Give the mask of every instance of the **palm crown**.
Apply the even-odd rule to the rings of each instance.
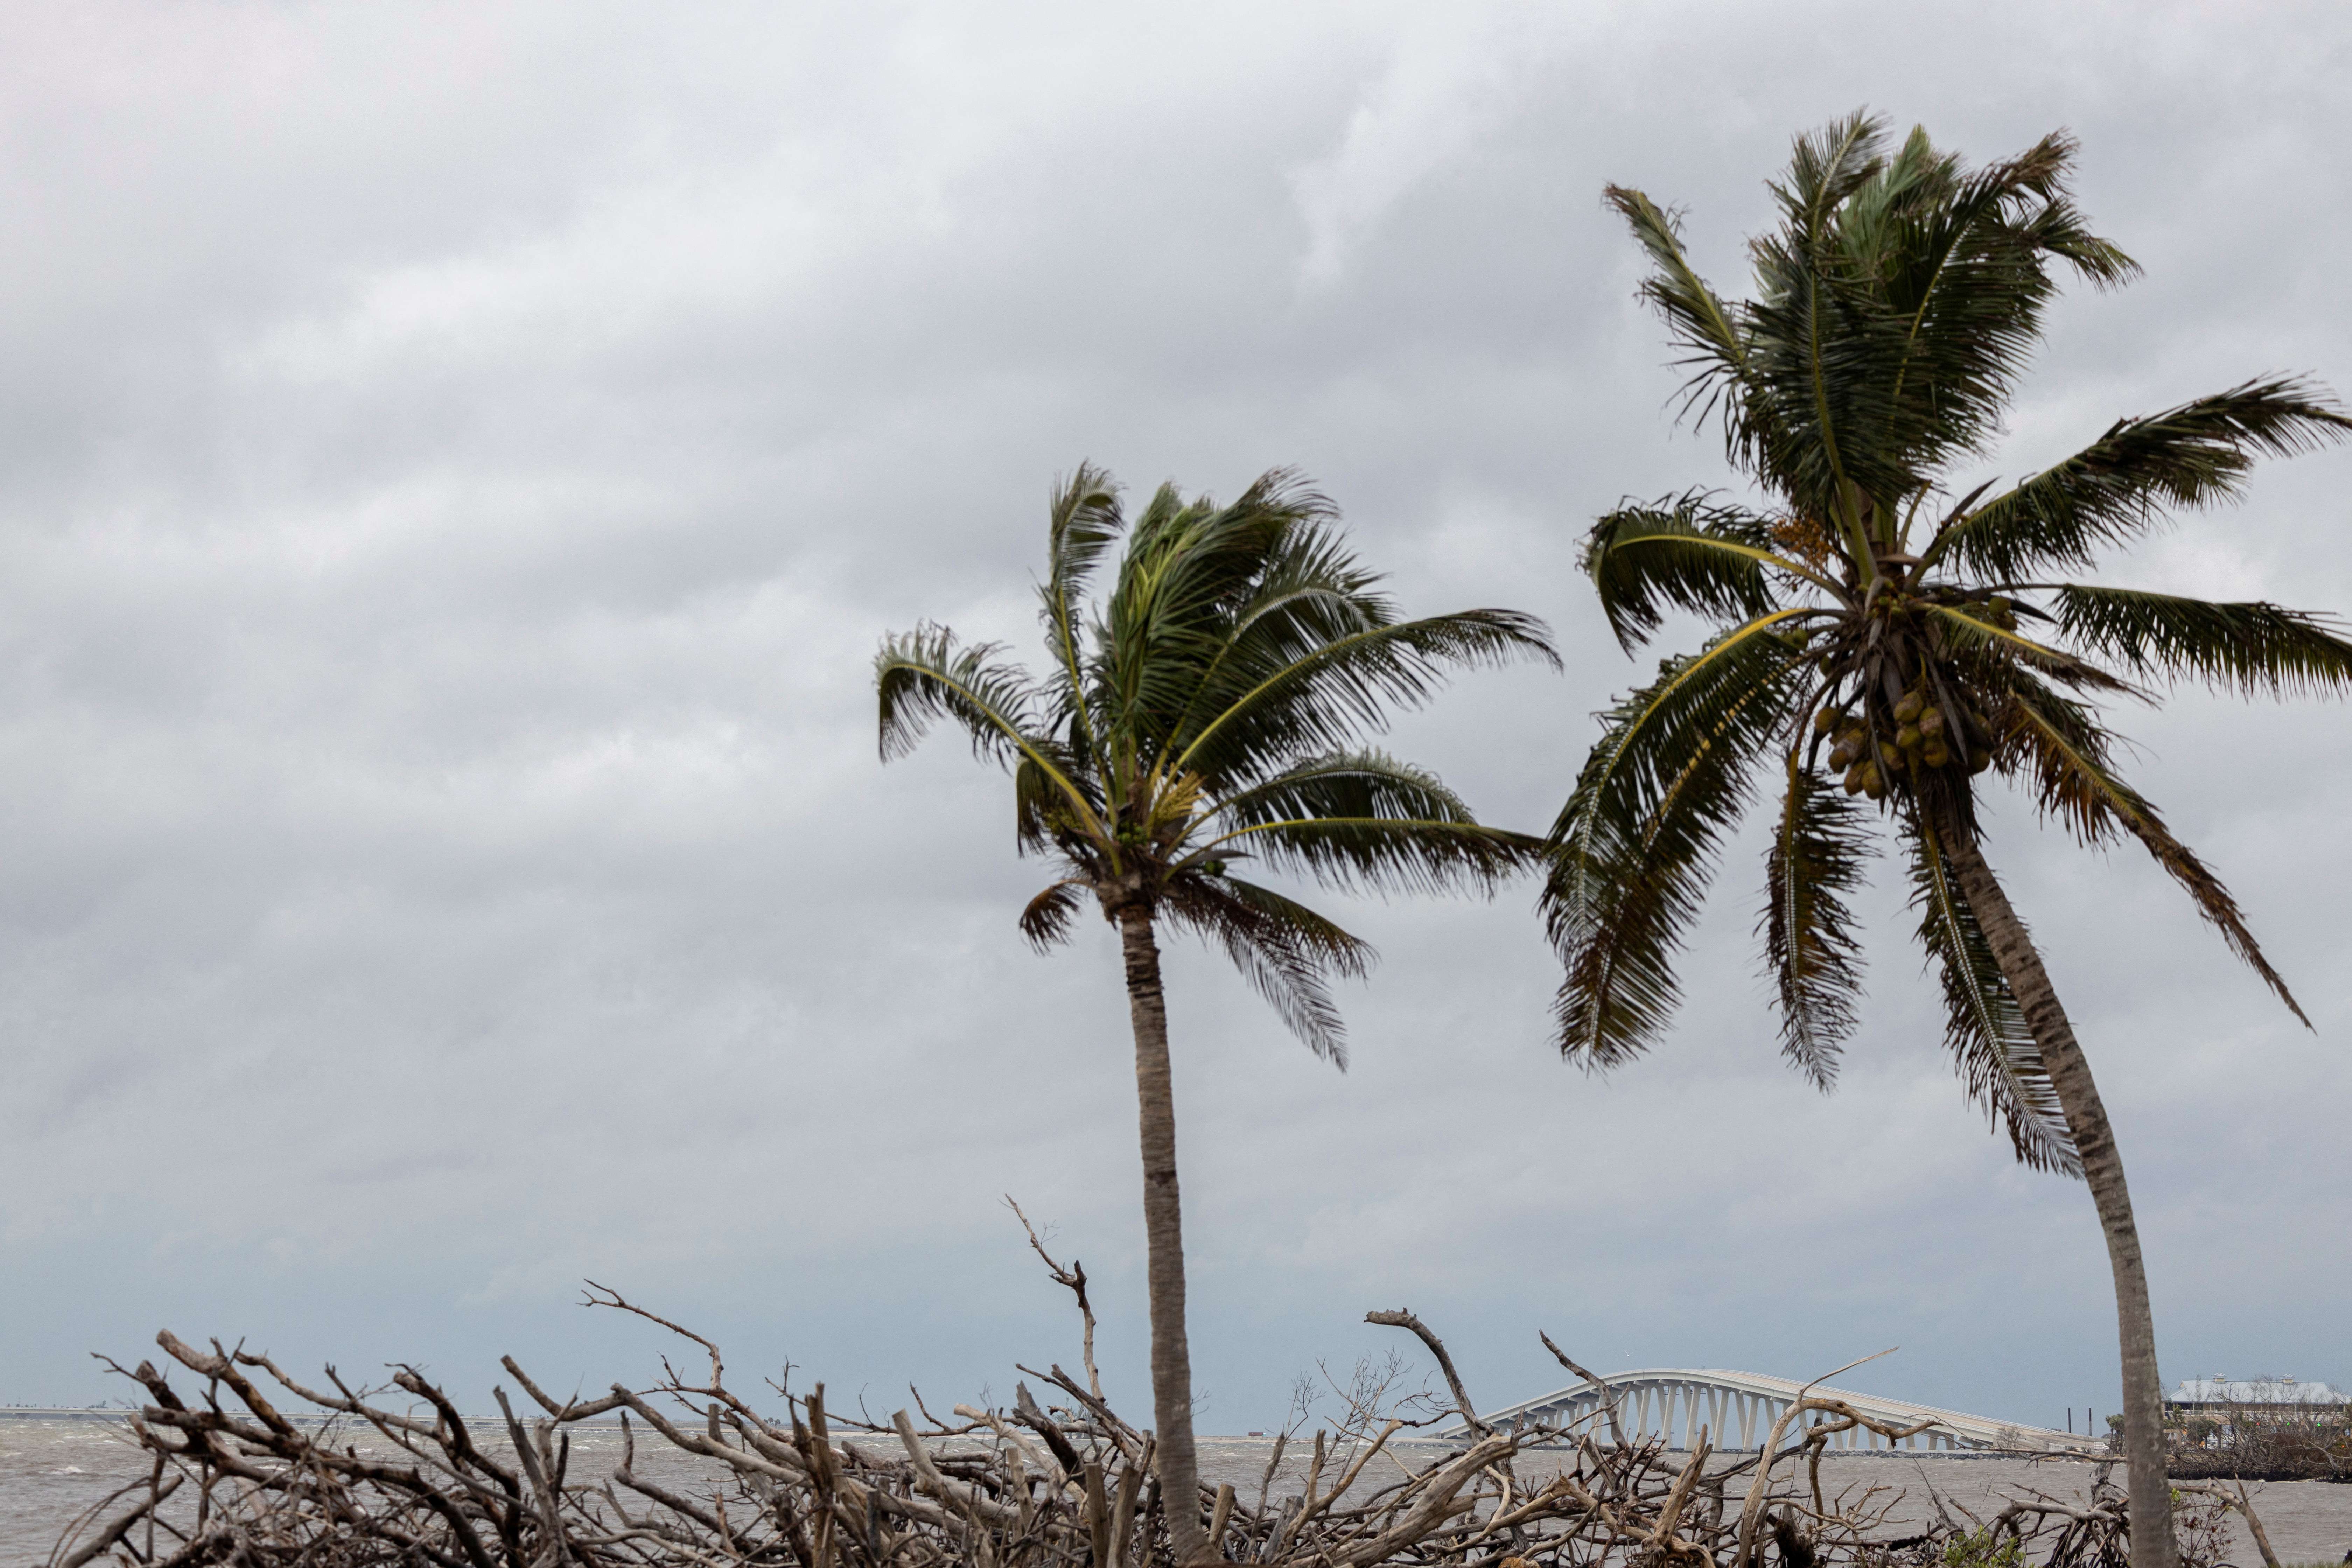
[[[1004,660],[996,645],[961,646],[949,629],[929,626],[886,640],[877,664],[884,757],[903,753],[938,717],[961,722],[979,752],[1013,767],[1019,848],[1057,859],[1063,871],[1021,914],[1022,931],[1041,949],[1063,940],[1087,893],[1110,919],[1134,905],[1220,943],[1296,1033],[1319,1053],[1344,1063],[1341,1026],[1326,980],[1362,973],[1370,950],[1333,921],[1234,869],[1248,860],[1338,886],[1380,889],[1486,888],[1529,858],[1534,841],[1481,825],[1436,776],[1358,743],[1391,707],[1416,705],[1434,690],[1446,667],[1553,656],[1539,621],[1496,608],[1405,621],[1339,540],[1332,506],[1285,472],[1269,473],[1224,507],[1162,486],[1129,527],[1116,489],[1101,471],[1083,466],[1051,499],[1048,573],[1039,591],[1048,660],[1038,678]],[[1123,532],[1127,542],[1108,593],[1089,619],[1081,602],[1091,575]]]
[[[1339,541],[1332,507],[1282,471],[1266,474],[1227,507],[1162,486],[1129,529],[1108,477],[1084,466],[1051,499],[1048,573],[1040,589],[1048,661],[1039,679],[936,626],[886,639],[876,666],[884,759],[905,752],[941,716],[961,723],[978,752],[1013,767],[1018,847],[1058,860],[1063,875],[1028,903],[1021,928],[1042,949],[1063,940],[1087,894],[1119,929],[1135,1045],[1159,1479],[1176,1562],[1213,1557],[1198,1510],[1171,1064],[1155,928],[1161,919],[1216,941],[1318,1054],[1345,1065],[1340,1026],[1326,981],[1363,972],[1370,950],[1331,921],[1232,869],[1248,860],[1344,887],[1485,889],[1540,849],[1538,841],[1483,826],[1436,777],[1359,744],[1391,707],[1415,705],[1432,693],[1446,668],[1531,654],[1556,662],[1540,623],[1514,612],[1487,609],[1404,622]],[[1092,573],[1123,533],[1126,542],[1108,592],[1088,618],[1080,603]]]
[[[1659,1038],[1678,995],[1673,957],[1702,897],[1720,837],[1769,775],[1778,794],[1761,927],[1789,1058],[1826,1088],[1854,1018],[1859,947],[1846,895],[1860,882],[1872,816],[1890,820],[1907,854],[1925,943],[1941,970],[1950,1045],[1967,1083],[2032,1164],[2075,1171],[2079,1157],[2030,1030],[1951,864],[1975,842],[1976,781],[1990,769],[2089,844],[2136,837],[2291,1009],[2295,1006],[2221,884],[2121,774],[2099,700],[2149,697],[2144,682],[2191,679],[2239,692],[2340,691],[2352,678],[2352,648],[2327,620],[2266,603],[2221,604],[2058,579],[2159,525],[2168,510],[2231,498],[2256,456],[2302,450],[2352,427],[2314,386],[2264,379],[2114,426],[2077,454],[1996,494],[1989,484],[1952,500],[1951,469],[1984,453],[2040,330],[2057,264],[2103,287],[2127,279],[2136,264],[2087,229],[2064,184],[2074,143],[2053,134],[2018,157],[1972,172],[1916,132],[1890,155],[1879,122],[1859,114],[1801,140],[1776,195],[1780,225],[1751,246],[1759,293],[1751,302],[1720,300],[1685,261],[1675,222],[1638,191],[1608,191],[1654,263],[1643,290],[1683,351],[1690,410],[1720,426],[1729,459],[1767,498],[1759,509],[1698,491],[1612,510],[1591,530],[1585,562],[1613,631],[1630,652],[1680,610],[1717,623],[1702,650],[1664,660],[1656,679],[1616,704],[1553,830],[1554,865],[1542,902],[1568,970],[1556,1012],[1563,1051],[1595,1067],[1627,1059]]]

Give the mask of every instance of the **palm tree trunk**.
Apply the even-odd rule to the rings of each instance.
[[[2132,1568],[2177,1568],[2162,1416],[2162,1397],[2147,1277],[2120,1155],[2095,1083],[2033,942],[1969,831],[1948,826],[1940,835],[1947,858],[2031,1029],[2079,1152],[2109,1251],[2118,1320]]]
[[[1159,956],[1149,908],[1129,904],[1118,912],[1135,1045],[1148,1258],[1151,1374],[1156,1427],[1156,1464],[1175,1563],[1192,1564],[1210,1557],[1201,1520],[1185,1318],[1185,1285],[1171,1073]]]

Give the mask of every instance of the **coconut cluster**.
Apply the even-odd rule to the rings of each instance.
[[[1882,800],[1890,785],[1889,772],[1910,773],[1962,765],[1972,774],[1980,773],[1991,763],[1990,731],[1982,715],[1962,702],[1949,707],[1934,700],[1923,685],[1916,685],[1884,711],[1853,715],[1826,708],[1815,718],[1816,731],[1832,739],[1827,760],[1832,771],[1843,772],[1845,793]]]

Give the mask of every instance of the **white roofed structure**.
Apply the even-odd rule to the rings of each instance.
[[[2167,1402],[2175,1407],[2193,1409],[2260,1407],[2295,1408],[2338,1406],[2352,1404],[2352,1394],[2324,1382],[2304,1382],[2292,1376],[2232,1379],[2221,1373],[2210,1378],[2183,1380]]]

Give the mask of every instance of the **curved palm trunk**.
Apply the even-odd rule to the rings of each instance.
[[[1148,1256],[1151,1374],[1156,1427],[1156,1465],[1174,1560],[1180,1565],[1209,1558],[1200,1512],[1185,1319],[1185,1286],[1171,1074],[1158,952],[1149,909],[1132,904],[1118,912],[1135,1046]]]
[[[1969,833],[1947,827],[1941,835],[1947,857],[2034,1037],[2078,1150],[2109,1250],[2118,1320],[2132,1568],[2177,1568],[2162,1421],[2162,1399],[2147,1284],[2122,1162],[2093,1076],[2032,942]]]

